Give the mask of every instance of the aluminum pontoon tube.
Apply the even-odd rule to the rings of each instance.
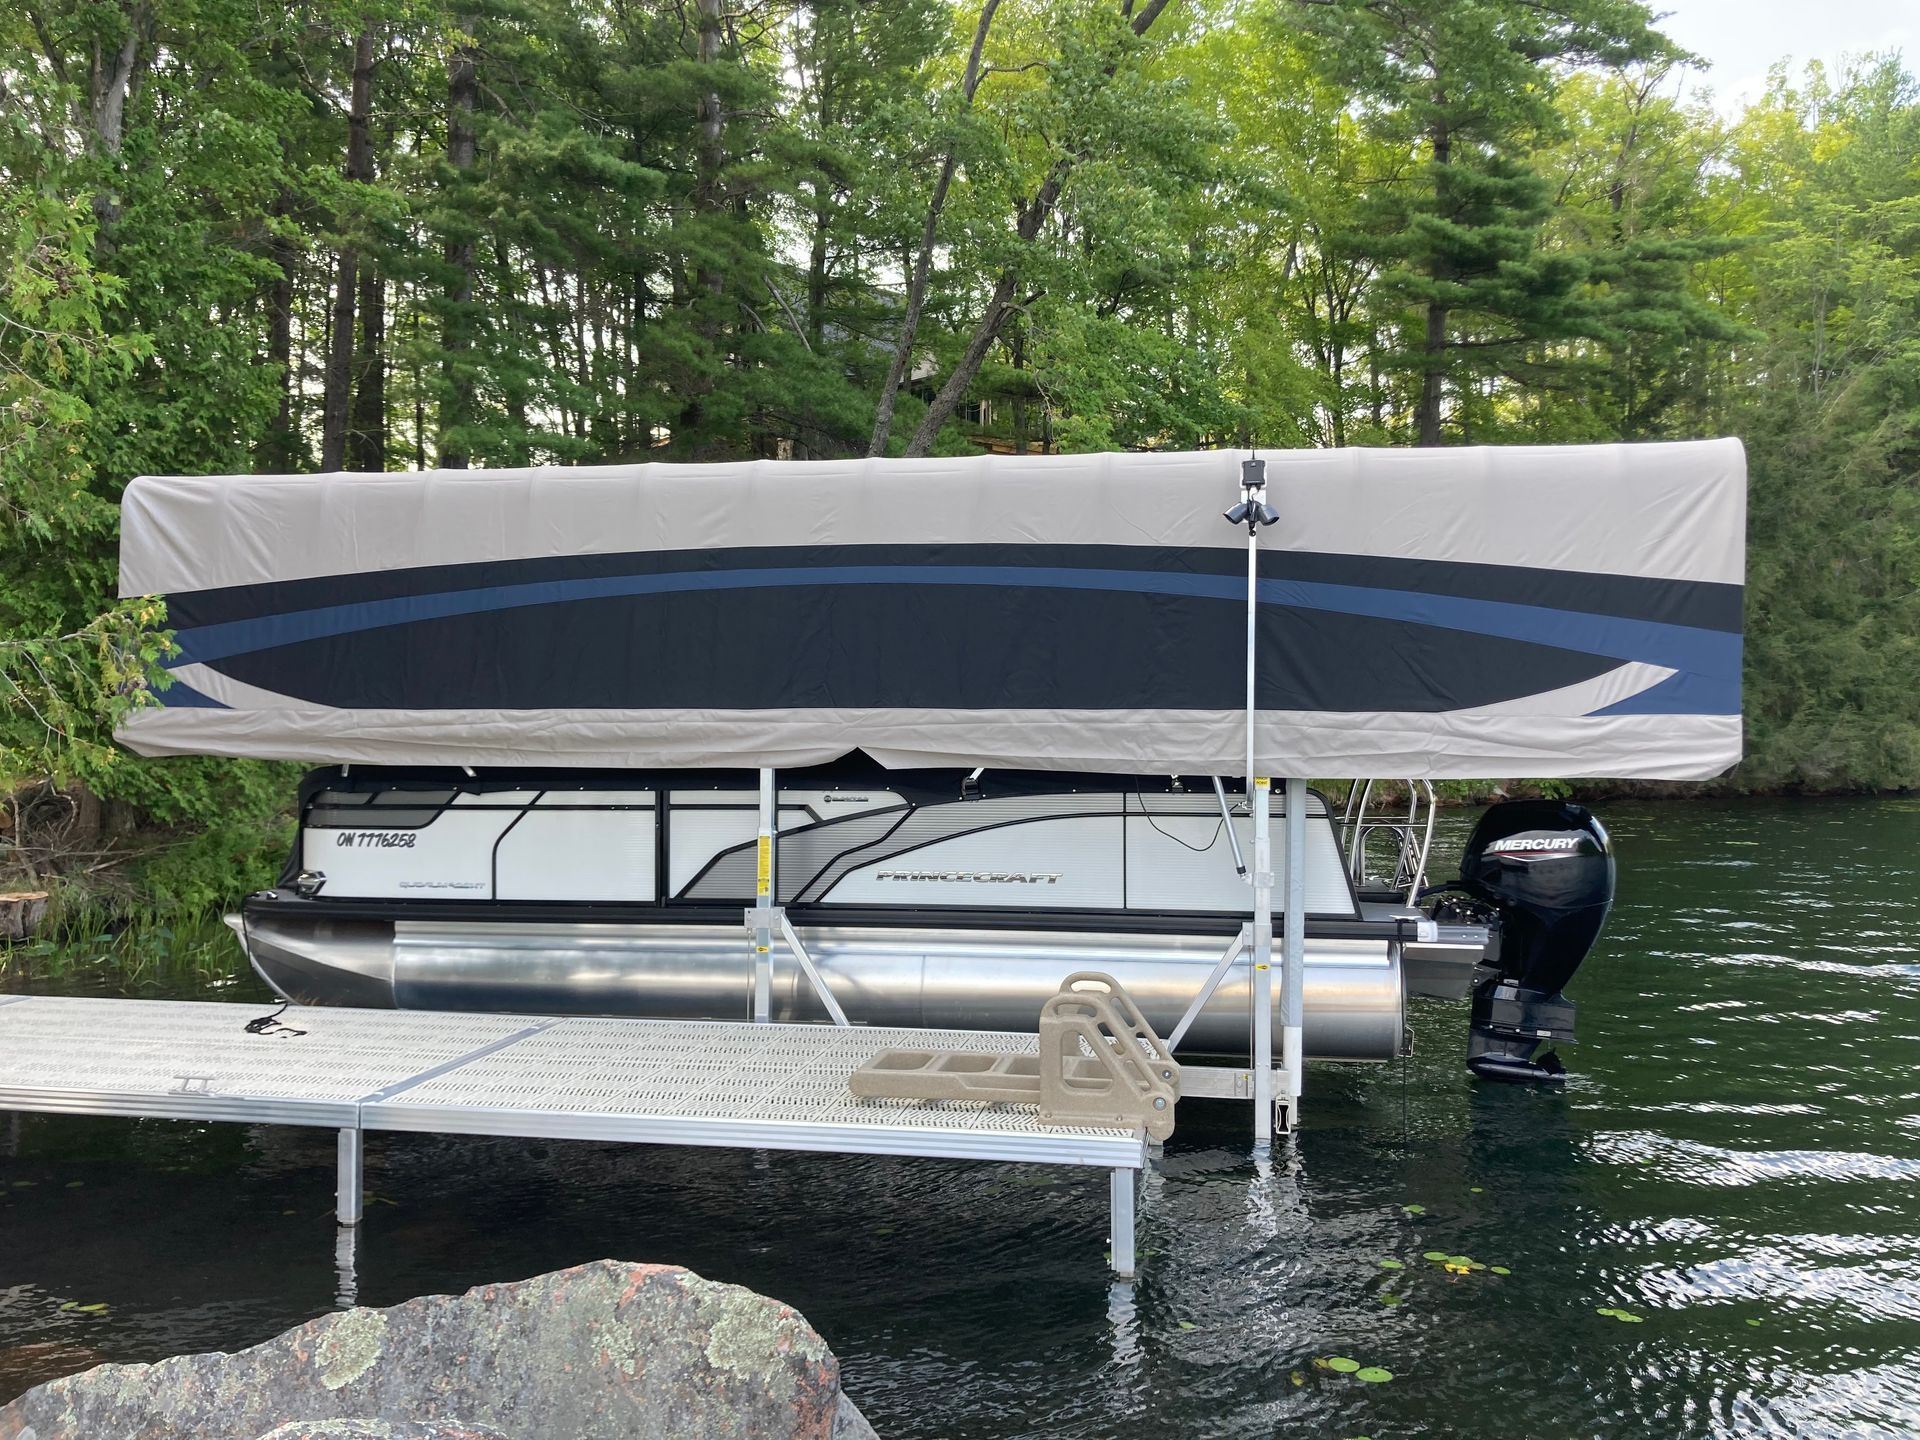
[[[752,966],[738,926],[457,923],[357,921],[296,923],[260,916],[246,927],[255,966],[275,989],[299,1001],[446,1010],[740,1019],[752,1013]],[[1125,985],[1155,1027],[1169,1032],[1219,956],[1220,937],[804,926],[798,930],[820,970],[854,1023],[969,1029],[1029,1029],[1063,976],[1085,968],[1111,973]],[[1382,1060],[1398,1054],[1405,1021],[1400,962],[1382,942],[1317,940],[1308,944],[1305,971],[1305,1051],[1311,1059]],[[1244,963],[1228,974],[1184,1041],[1186,1053],[1244,1057],[1248,1050],[1249,980]],[[816,1022],[827,1018],[795,960],[774,947],[773,1019]]]

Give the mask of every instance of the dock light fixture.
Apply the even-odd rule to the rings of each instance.
[[[1253,457],[1242,462],[1242,501],[1223,513],[1226,520],[1235,525],[1245,524],[1252,535],[1258,528],[1278,523],[1279,513],[1265,503],[1265,463],[1263,458]]]

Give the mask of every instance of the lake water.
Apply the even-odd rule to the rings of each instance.
[[[1920,950],[1908,924],[1920,878],[1920,800],[1604,807],[1621,856],[1620,902],[1599,950],[1574,984],[1583,1043],[1566,1051],[1574,1078],[1557,1092],[1477,1086],[1463,1069],[1465,1005],[1421,1003],[1414,1018],[1418,1052],[1405,1066],[1310,1068],[1304,1132],[1255,1164],[1241,1111],[1190,1105],[1141,1195],[1141,1279],[1115,1286],[1104,1267],[1105,1174],[1012,1167],[407,1136],[369,1138],[369,1212],[358,1243],[358,1297],[378,1305],[605,1257],[672,1262],[779,1297],[804,1311],[842,1358],[847,1386],[883,1436],[1166,1436],[1905,1437],[1920,1435]],[[330,1133],[101,1119],[0,1116],[0,1397],[83,1365],[254,1343],[336,1304]],[[1371,1385],[1314,1366],[1332,1355],[1393,1372]],[[1463,1255],[1512,1272],[1449,1274],[1424,1253]],[[248,1000],[265,994],[245,977],[215,991]],[[68,978],[35,987],[99,990],[98,980]]]

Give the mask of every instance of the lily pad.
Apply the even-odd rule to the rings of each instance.
[[[1355,1379],[1370,1383],[1382,1383],[1389,1382],[1394,1378],[1392,1372],[1384,1368],[1375,1366],[1370,1366],[1362,1368],[1355,1372]]]
[[[1422,1258],[1430,1262],[1445,1263],[1449,1258],[1445,1251],[1431,1250],[1423,1253]]]
[[[1325,1368],[1339,1374],[1352,1374],[1357,1372],[1362,1368],[1359,1362],[1348,1357],[1342,1356],[1334,1356],[1325,1358]]]
[[[81,1180],[73,1180],[66,1183],[64,1188],[71,1189],[83,1188],[85,1182]]]
[[[1402,1303],[1404,1299],[1402,1295],[1391,1293],[1384,1293],[1379,1297],[1382,1303],[1388,1305],[1398,1305]]]
[[[1500,1276],[1510,1276],[1512,1272],[1508,1267],[1497,1265],[1489,1267],[1492,1274]]]
[[[1179,1329],[1183,1331],[1194,1331],[1197,1327],[1196,1323],[1186,1320],[1180,1320],[1176,1322]]]
[[[1390,1258],[1382,1258],[1377,1261],[1378,1267],[1385,1270],[1400,1270],[1404,1268],[1403,1262]]]
[[[97,1314],[106,1312],[110,1306],[105,1302],[96,1302],[91,1304],[78,1305],[74,1307],[77,1313],[88,1314]]]
[[[1469,1256],[1461,1255],[1448,1255],[1445,1260],[1446,1264],[1463,1268],[1469,1267],[1474,1263]]]
[[[1410,1216],[1417,1216],[1425,1214],[1425,1206],[1417,1204],[1407,1204],[1402,1207],[1403,1214]]]
[[[1630,1311],[1616,1307],[1596,1307],[1596,1313],[1613,1318],[1623,1323],[1642,1323],[1644,1318]]]
[[[1477,1186],[1469,1187],[1469,1193],[1478,1194],[1483,1193],[1483,1187]]]
[[[1759,1318],[1750,1317],[1745,1320],[1745,1324],[1750,1327],[1757,1328],[1761,1327],[1762,1322]]]
[[[1298,1370],[1291,1371],[1289,1377],[1291,1384],[1297,1387],[1304,1386],[1306,1382],[1306,1377],[1304,1373]]]

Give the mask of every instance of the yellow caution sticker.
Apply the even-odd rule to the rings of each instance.
[[[758,840],[757,863],[757,883],[756,894],[760,897],[767,897],[770,892],[773,854],[772,849],[772,836],[763,833]]]
[[[1262,963],[1255,966],[1255,969],[1259,971],[1269,971],[1270,965]]]
[[[1270,779],[1267,777],[1256,777],[1254,782],[1256,789],[1265,790],[1270,788]]]

